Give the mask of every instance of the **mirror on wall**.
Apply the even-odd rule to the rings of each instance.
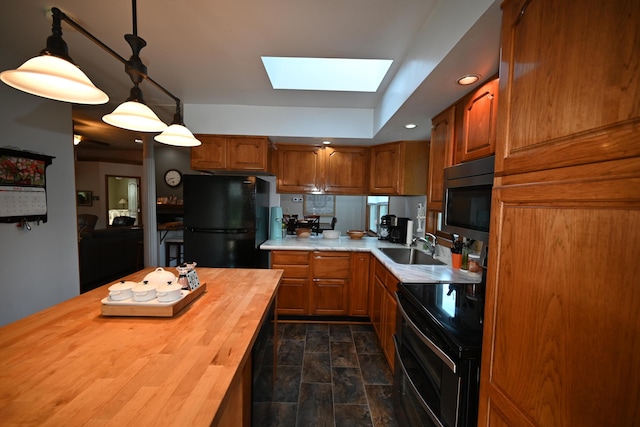
[[[107,209],[106,216],[109,226],[113,225],[114,219],[118,217],[122,217],[133,218],[124,220],[125,225],[141,225],[140,189],[140,177],[116,176],[106,175],[106,188],[107,202],[106,207]],[[116,223],[123,223],[120,220]]]

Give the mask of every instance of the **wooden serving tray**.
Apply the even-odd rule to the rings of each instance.
[[[192,291],[183,291],[183,296],[177,300],[171,302],[165,303],[154,300],[144,302],[140,302],[130,299],[119,301],[110,301],[108,296],[102,300],[101,313],[104,316],[126,316],[149,317],[172,317],[179,312],[202,294],[206,289],[206,283],[201,283],[200,286]]]

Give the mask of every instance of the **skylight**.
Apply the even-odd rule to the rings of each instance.
[[[375,92],[392,64],[393,60],[369,59],[313,58],[289,57],[272,57],[262,56],[262,61],[274,89],[334,91]]]

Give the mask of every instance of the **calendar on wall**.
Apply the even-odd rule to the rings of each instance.
[[[31,152],[0,148],[0,222],[8,223],[19,222],[23,220],[47,222],[46,173],[46,167],[52,163],[53,157]]]

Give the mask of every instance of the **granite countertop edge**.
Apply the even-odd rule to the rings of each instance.
[[[374,237],[368,237],[358,240],[351,239],[346,236],[342,236],[337,239],[327,239],[320,235],[307,238],[299,238],[295,236],[288,236],[280,240],[267,240],[259,248],[263,250],[292,250],[313,251],[317,250],[332,251],[369,252],[377,259],[403,283],[453,283],[466,284],[479,283],[482,278],[482,274],[474,274],[458,269],[453,269],[450,264],[450,260],[445,257],[435,257],[447,265],[408,265],[395,263],[379,249],[387,247],[407,247],[404,245],[378,239]]]

